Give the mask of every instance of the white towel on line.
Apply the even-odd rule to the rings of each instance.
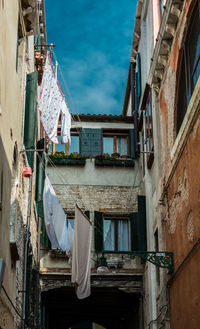
[[[46,176],[45,180],[43,196],[44,214],[46,229],[47,233],[52,245],[52,248],[55,249],[59,248],[65,251],[68,249],[71,249],[69,241],[69,235],[66,216],[61,206],[54,190],[52,186],[48,177]],[[70,224],[68,221],[68,226]]]
[[[72,283],[76,285],[76,293],[78,298],[81,299],[85,298],[89,296],[91,292],[90,278],[91,264],[90,258],[91,248],[92,226],[88,219],[78,207],[76,204],[75,212],[74,235],[73,247],[72,258],[72,275],[71,279]]]

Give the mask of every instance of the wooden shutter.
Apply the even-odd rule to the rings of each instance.
[[[140,251],[145,251],[147,250],[147,246],[146,227],[146,197],[144,196],[138,195],[138,247]]]
[[[95,250],[98,251],[102,251],[103,247],[103,213],[101,212],[95,211],[94,214],[94,221],[95,239]]]
[[[135,158],[136,157],[135,150],[135,131],[134,129],[130,129],[130,156],[131,158]]]
[[[102,153],[102,131],[103,130],[99,129],[82,128],[80,131],[80,151],[81,155],[87,155],[85,156],[93,157]]]
[[[131,235],[131,250],[133,251],[137,251],[139,250],[138,243],[138,213],[131,213],[130,215],[130,219]]]
[[[37,100],[37,88],[38,72],[36,71],[32,73],[27,75],[26,88],[26,96],[25,107],[24,128],[24,144],[26,149],[33,149],[35,145],[35,138],[36,122]],[[29,164],[32,168],[33,170],[34,152],[26,152]]]

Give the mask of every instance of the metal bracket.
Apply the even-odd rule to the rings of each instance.
[[[129,255],[131,259],[133,259],[137,256],[139,256],[145,263],[146,261],[150,262],[156,266],[162,268],[166,268],[168,269],[170,274],[173,273],[174,267],[174,263],[173,252],[161,251],[113,251],[103,250],[102,253],[102,257],[100,257],[100,266],[106,266],[107,264],[104,254],[125,254]]]

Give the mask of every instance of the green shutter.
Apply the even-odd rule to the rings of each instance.
[[[135,150],[135,131],[134,129],[130,129],[130,156],[131,158],[135,158],[136,157]]]
[[[43,217],[43,194],[45,175],[45,157],[43,152],[38,152],[37,155],[36,171],[36,175],[35,194],[35,198],[37,206],[38,214],[38,216]]]
[[[138,52],[137,61],[137,74],[138,72],[137,77],[137,97],[138,107],[139,109],[139,105],[141,94],[141,60],[140,55]]]
[[[136,85],[135,92],[135,108],[137,112],[139,108],[139,102],[138,91],[139,93],[138,88],[138,72],[135,72],[135,87]]]
[[[85,155],[89,157],[93,157],[102,153],[102,131],[103,130],[99,129],[82,128],[80,131],[80,151],[81,155]]]
[[[131,213],[130,216],[131,235],[131,250],[134,251],[139,251],[138,240],[138,213]]]
[[[34,149],[35,143],[36,118],[37,104],[37,90],[38,72],[36,71],[32,73],[27,75],[26,88],[26,97],[25,106],[24,127],[24,144],[26,149]],[[34,152],[26,152],[29,164],[32,168],[33,170]]]
[[[95,239],[95,250],[98,251],[102,251],[103,247],[103,213],[101,212],[95,211],[94,214],[94,221]]]
[[[147,250],[147,246],[146,227],[146,200],[145,196],[138,195],[138,244],[140,251],[145,251]]]

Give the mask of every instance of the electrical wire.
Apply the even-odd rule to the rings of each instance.
[[[55,173],[58,178],[62,181],[68,193],[76,205],[77,201],[77,200],[71,195],[67,189],[67,183],[69,186],[68,182],[64,181],[63,178],[60,174],[58,174],[57,170],[55,172]],[[89,209],[89,205],[85,204],[84,203],[81,197],[80,196],[79,201],[80,201],[82,205],[82,208],[85,212],[85,210]],[[104,234],[104,231],[100,226],[98,222],[96,222],[95,225],[95,227],[99,233]],[[48,160],[50,164],[54,169],[58,169],[57,168],[56,166],[48,155],[47,156]],[[39,153],[40,152],[37,152],[38,156],[44,170],[45,170],[45,166]],[[110,238],[109,241],[111,243],[113,242]]]
[[[3,292],[4,290],[4,292],[12,307],[15,311],[18,316],[22,319],[22,316],[21,315],[16,308],[13,303],[6,290],[3,285],[2,283],[2,287],[1,285]]]

